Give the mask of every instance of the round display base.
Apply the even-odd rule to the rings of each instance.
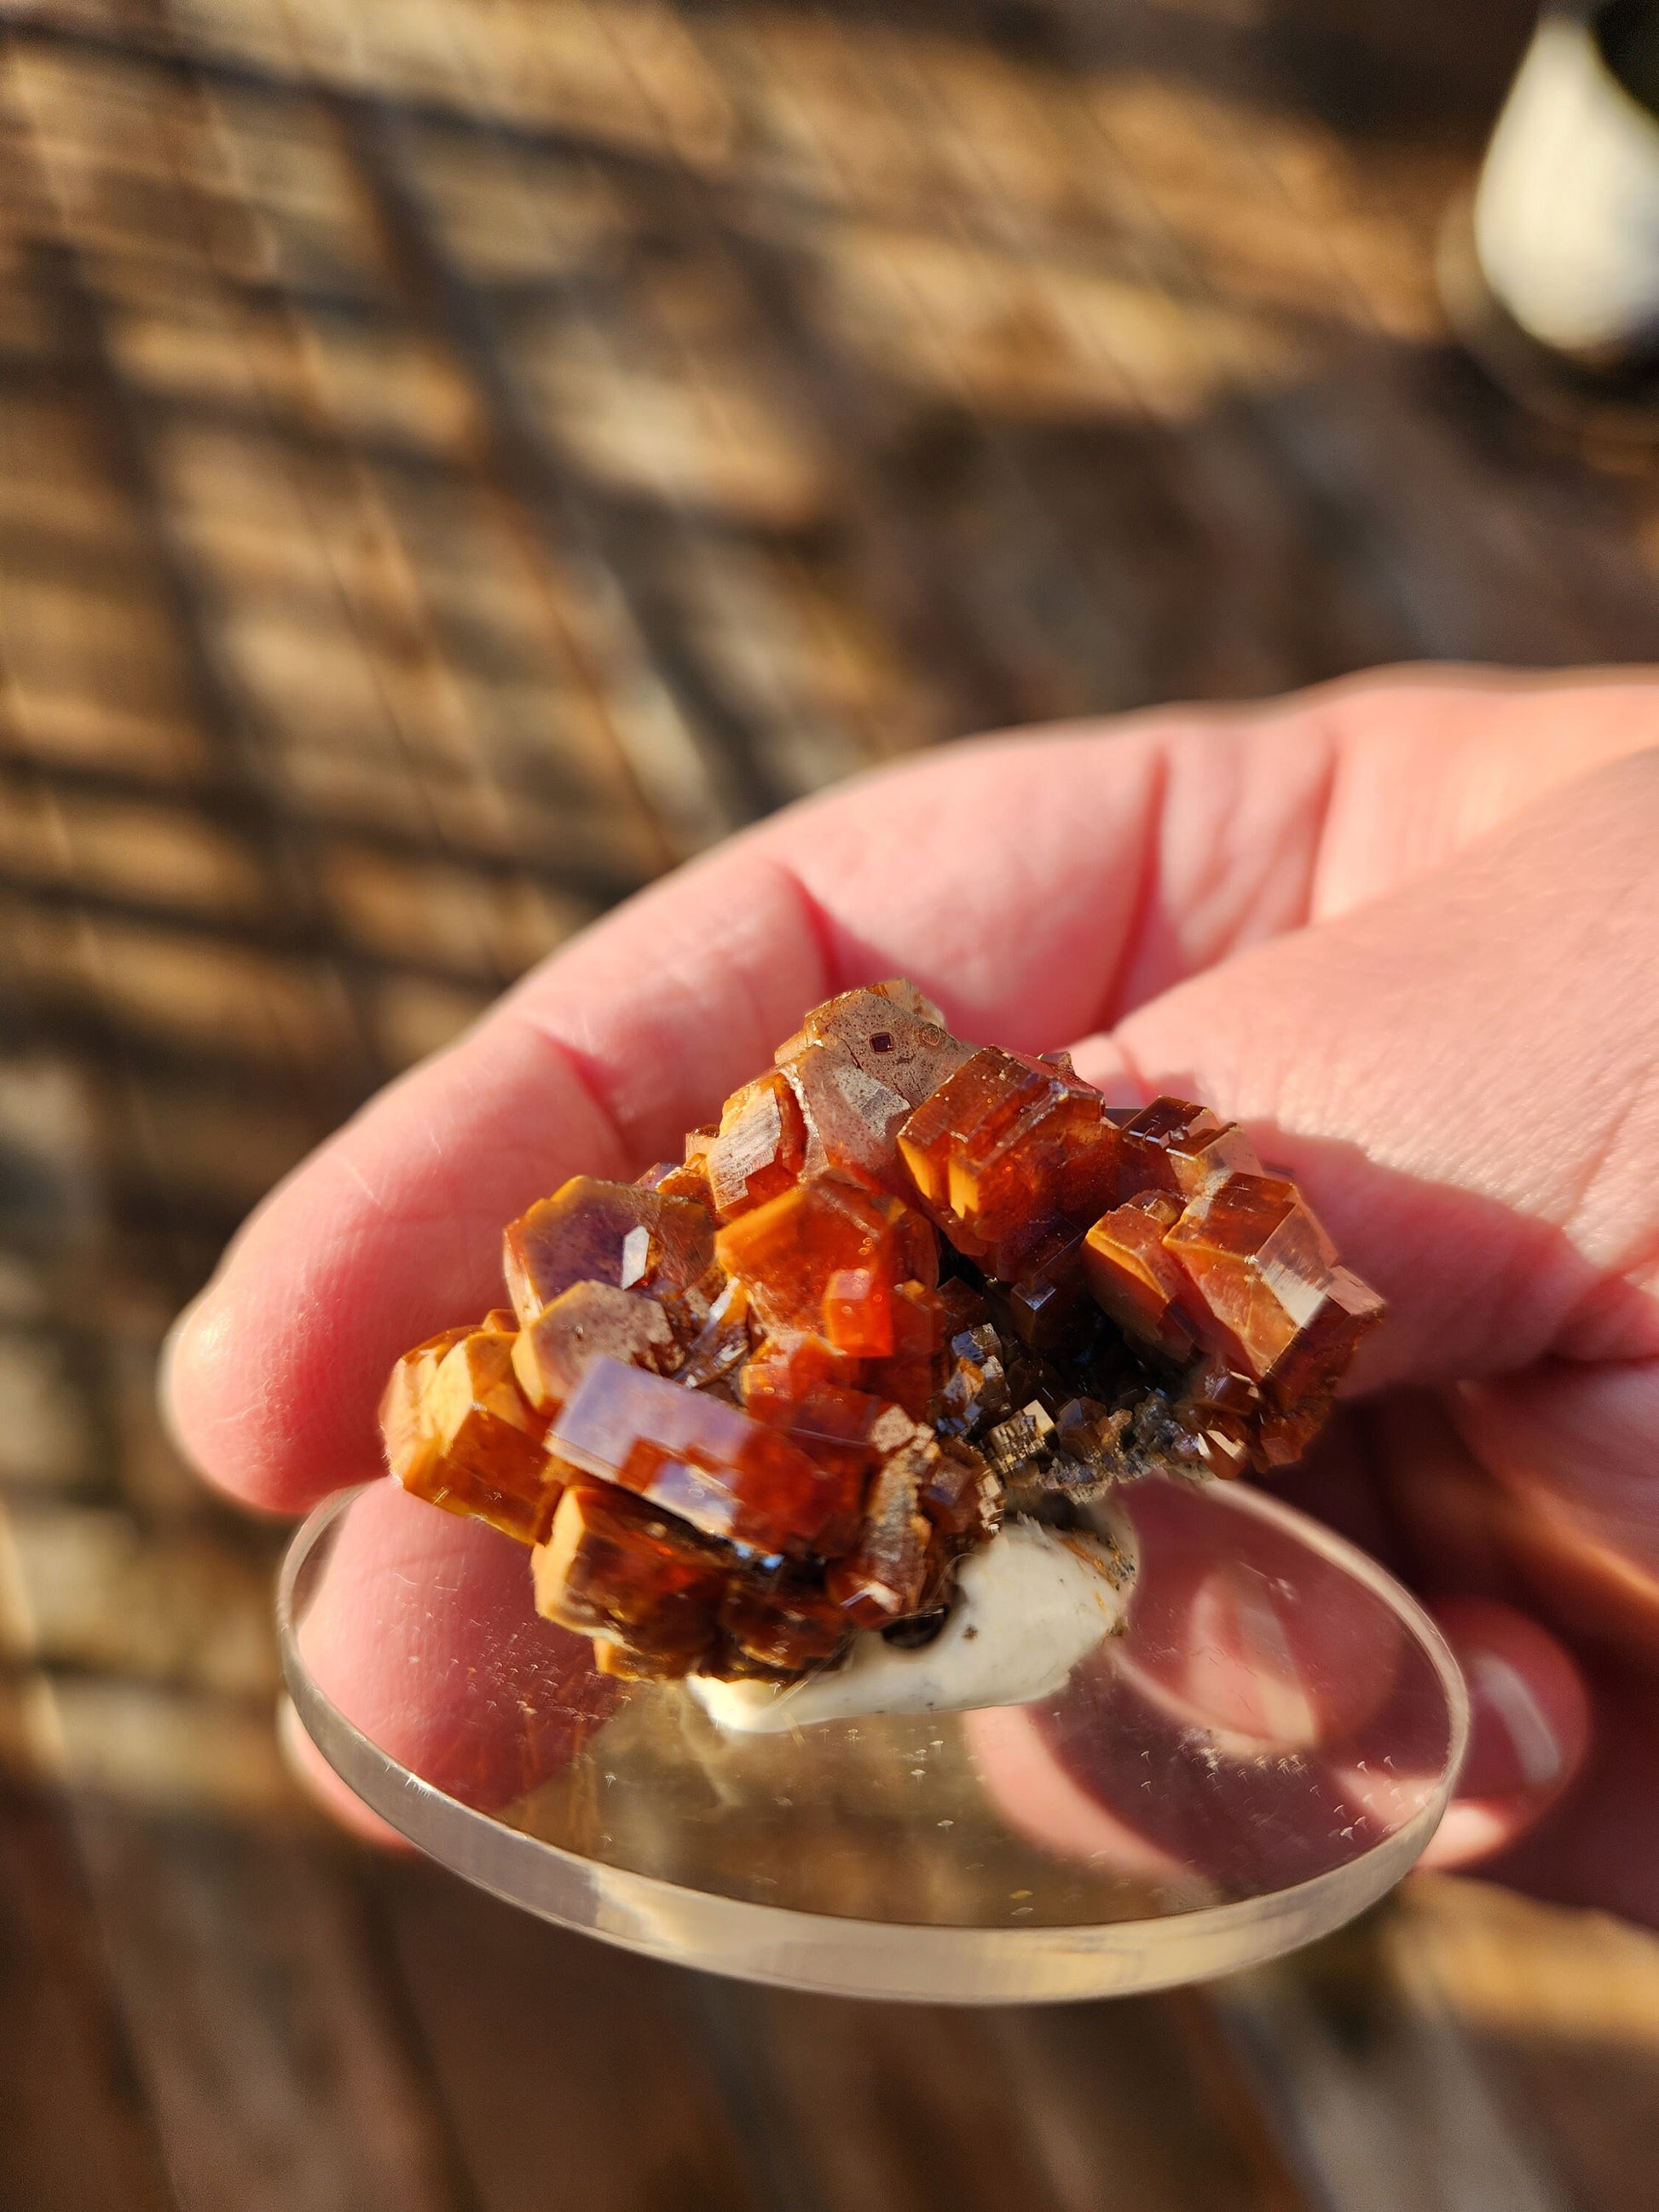
[[[1442,1816],[1465,1744],[1468,1706],[1455,1662],[1418,1606],[1364,1555],[1269,1497],[1244,1486],[1150,1478],[1113,1492],[1112,1518],[1131,1523],[1141,1564],[1126,1621],[1043,1703],[965,1713],[863,1717],[764,1737],[722,1735],[679,1683],[619,1683],[597,1673],[586,1644],[535,1616],[523,1548],[378,1483],[325,1502],[295,1538],[281,1584],[280,1622],[287,1678],[301,1720],[331,1765],[376,1813],[447,1867],[535,1914],[682,1965],[842,1995],[968,2002],[1077,1998],[1178,1984],[1268,1959],[1334,1928],[1385,1893],[1417,1859]]]

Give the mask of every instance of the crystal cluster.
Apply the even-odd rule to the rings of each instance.
[[[506,1308],[416,1346],[394,1369],[380,1411],[389,1464],[405,1488],[453,1512],[477,1516],[531,1547],[536,1603],[546,1617],[592,1637],[600,1667],[620,1676],[788,1679],[836,1662],[860,1629],[921,1643],[945,1618],[957,1562],[1014,1513],[1066,1523],[1115,1480],[1155,1468],[1226,1474],[1293,1461],[1315,1435],[1379,1299],[1346,1268],[1293,1184],[1263,1170],[1240,1127],[1168,1097],[1131,1115],[1110,1112],[1062,1054],[1028,1056],[960,1042],[913,986],[894,981],[828,1001],[671,1164],[627,1186],[578,1176],[505,1231]]]

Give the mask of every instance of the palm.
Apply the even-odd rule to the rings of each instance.
[[[1647,1468],[1659,1401],[1659,767],[1648,757],[1656,693],[1640,684],[1496,688],[1391,682],[1330,692],[1244,718],[1159,717],[1115,732],[1081,730],[939,754],[782,816],[637,900],[530,977],[470,1036],[376,1100],[266,1203],[180,1336],[171,1390],[181,1437],[210,1475],[250,1501],[288,1510],[378,1466],[373,1408],[388,1364],[405,1345],[491,1301],[502,1222],[576,1169],[622,1175],[666,1153],[793,1029],[803,1006],[856,981],[906,973],[939,999],[963,1034],[1029,1048],[1073,1042],[1081,1070],[1121,1096],[1188,1089],[1250,1123],[1262,1149],[1304,1182],[1346,1252],[1392,1304],[1366,1373],[1366,1461],[1394,1516],[1440,1577],[1509,1587],[1520,1530],[1572,1626],[1589,1618],[1629,1649],[1659,1651],[1659,1485]],[[1619,1893],[1630,1910],[1659,1909],[1639,1888]]]

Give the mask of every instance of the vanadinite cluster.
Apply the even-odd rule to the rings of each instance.
[[[535,1601],[544,1616],[592,1637],[600,1668],[619,1676],[789,1679],[836,1662],[860,1629],[921,1644],[945,1616],[958,1562],[1015,1513],[1066,1523],[1117,1480],[1157,1469],[1223,1474],[1294,1461],[1316,1433],[1379,1299],[1346,1269],[1294,1185],[1262,1170],[1239,1127],[1169,1097],[1131,1115],[1110,1112],[1062,1054],[1029,1056],[961,1042],[913,986],[893,981],[829,1000],[670,1164],[627,1185],[576,1176],[505,1231],[506,1308],[418,1346],[394,1370],[381,1409],[388,1461],[405,1488],[453,1512],[477,1516],[532,1547]]]

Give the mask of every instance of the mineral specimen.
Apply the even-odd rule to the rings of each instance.
[[[829,1000],[684,1149],[630,1186],[576,1176],[505,1231],[509,1309],[428,1340],[397,1364],[380,1409],[389,1465],[407,1488],[451,1511],[475,1515],[532,1547],[535,1602],[546,1617],[590,1636],[606,1673],[776,1685],[841,1665],[863,1631],[906,1650],[930,1643],[950,1619],[957,1571],[1009,1524],[1075,1531],[1112,1483],[1153,1470],[1228,1474],[1294,1460],[1317,1432],[1380,1299],[1346,1268],[1295,1186],[1263,1169],[1242,1130],[1200,1106],[1166,1097],[1133,1114],[1112,1114],[1062,1054],[1030,1056],[961,1042],[913,986],[891,981]]]

